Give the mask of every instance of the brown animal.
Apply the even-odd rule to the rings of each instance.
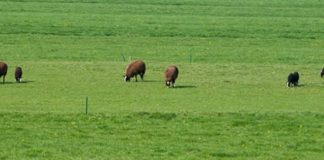
[[[22,68],[20,67],[16,67],[15,72],[15,78],[17,83],[20,83],[22,80]]]
[[[165,70],[164,75],[165,81],[165,85],[168,87],[175,87],[175,82],[178,76],[179,72],[178,68],[176,66],[172,65],[170,66]]]
[[[137,83],[137,75],[140,75],[141,79],[143,80],[146,68],[145,64],[144,62],[140,60],[137,60],[132,62],[127,66],[124,77],[125,82],[131,81],[130,80],[131,78],[135,76],[135,79]]]
[[[323,68],[320,74],[322,78],[324,75],[324,68]]]
[[[3,83],[5,83],[5,75],[6,77],[8,67],[6,63],[2,62],[0,62],[0,77],[3,76]]]

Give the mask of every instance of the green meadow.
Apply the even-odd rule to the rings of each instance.
[[[0,83],[0,159],[187,159],[324,159],[324,79],[320,77],[320,72],[324,65],[324,0],[246,0],[236,1],[214,0],[122,0],[0,0],[0,61],[6,62],[9,67],[5,85]],[[147,70],[143,81],[125,83],[123,79],[124,70],[129,62],[136,59],[142,59],[146,64]],[[172,64],[177,65],[180,72],[175,88],[168,89],[164,85],[163,73],[167,66]],[[298,70],[300,76],[299,87],[286,88],[287,74]],[[16,83],[14,77],[15,66],[21,66],[23,70],[23,83]],[[88,115],[86,111],[85,98],[88,97]]]

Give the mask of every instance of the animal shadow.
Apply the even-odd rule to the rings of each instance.
[[[140,81],[138,82],[143,82],[156,83],[163,83],[165,81],[152,80],[143,80],[145,81]]]
[[[25,84],[23,83],[33,83],[35,81],[30,80],[26,80],[19,83]],[[18,82],[17,84],[19,84]]]
[[[27,80],[25,81],[21,81],[23,82],[18,83],[15,81],[7,81],[3,84],[4,83],[0,82],[0,85],[8,85],[19,84],[23,84],[32,83],[35,81]]]
[[[173,87],[176,89],[180,89],[193,88],[198,88],[196,86],[192,85],[180,85]]]
[[[324,84],[320,83],[309,83],[305,84],[301,84],[296,87],[302,87],[313,88],[324,87]]]
[[[4,84],[1,80],[0,85],[2,85],[15,84],[16,82],[7,81],[6,80]]]

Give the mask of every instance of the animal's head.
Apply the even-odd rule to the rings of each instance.
[[[128,75],[123,75],[124,80],[125,82],[129,82],[130,81],[130,77],[126,76]]]
[[[170,87],[171,85],[170,81],[166,81],[165,83],[166,87]]]
[[[322,78],[324,75],[324,68],[323,68],[320,74]]]

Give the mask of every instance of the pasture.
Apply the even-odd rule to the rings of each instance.
[[[0,83],[0,159],[322,159],[324,155],[324,111],[324,79],[320,77],[320,72],[324,65],[324,2],[316,0],[276,0],[272,1],[258,0],[227,1],[215,0],[159,0],[155,1],[143,0],[16,0],[10,1],[0,0],[0,60],[6,62],[9,67],[5,85]],[[141,59],[146,62],[147,68],[144,81],[124,83],[122,76],[128,63],[135,59]],[[169,64],[178,65],[180,73],[174,89],[168,89],[164,86],[163,72]],[[300,73],[300,87],[286,88],[287,75],[295,70]],[[14,78],[14,70],[17,65],[23,68],[23,83],[17,84]],[[85,115],[85,97],[89,97],[89,113]]]

